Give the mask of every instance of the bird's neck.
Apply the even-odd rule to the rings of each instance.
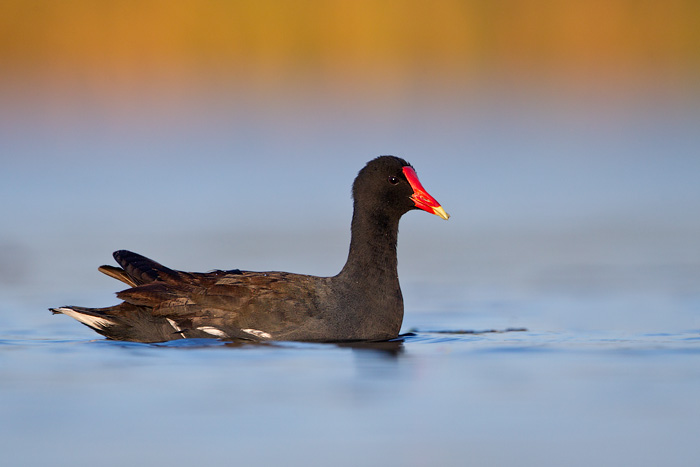
[[[350,334],[357,339],[383,340],[396,337],[400,330],[403,318],[403,301],[397,271],[397,240],[399,219],[360,209],[355,209],[352,223],[350,248],[347,261],[341,272],[334,278],[342,301],[343,312],[338,319],[359,323],[361,327]]]
[[[339,275],[347,280],[386,286],[387,281],[398,286],[397,261],[397,240],[399,219],[390,217],[381,213],[360,209],[356,207],[353,216],[351,230],[351,242],[347,261]]]

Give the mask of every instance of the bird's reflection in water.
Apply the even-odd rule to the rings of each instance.
[[[293,346],[318,345],[323,347],[328,346],[343,348],[349,348],[359,353],[366,353],[367,356],[378,356],[383,357],[396,358],[404,352],[404,339],[402,335],[397,338],[387,341],[363,341],[341,342],[317,343],[295,343],[272,341],[257,341],[240,339],[222,342],[218,340],[219,344],[229,348],[261,347],[286,347],[288,343]]]
[[[230,348],[243,348],[248,347],[253,348],[257,347],[262,348],[267,347],[271,347],[275,346],[275,341],[268,342],[262,341],[258,341],[243,339],[235,339],[228,341],[221,341],[225,347]]]
[[[395,339],[387,341],[360,341],[337,343],[336,346],[343,348],[351,348],[356,354],[366,356],[393,358],[397,358],[404,353],[404,336],[400,336]]]
[[[337,343],[336,346],[343,349],[349,348],[352,353],[357,375],[363,381],[373,384],[384,384],[380,382],[395,381],[401,378],[403,371],[401,362],[406,360],[400,357],[405,356],[404,337],[400,336],[394,339],[386,341],[364,341]],[[368,388],[363,386],[363,390]]]
[[[222,346],[232,348],[307,348],[312,345],[321,348],[348,348],[359,355],[370,357],[378,357],[397,358],[405,353],[405,342],[413,342],[436,341],[435,335],[445,336],[450,335],[457,337],[461,335],[473,335],[494,334],[518,332],[526,332],[527,328],[508,328],[503,330],[490,329],[484,330],[434,330],[424,331],[412,330],[393,339],[385,341],[357,341],[335,342],[306,342],[284,341],[263,341],[243,339],[229,340],[225,341],[211,338],[201,339],[184,339],[152,344],[158,346],[195,348],[202,347]],[[120,341],[107,341],[111,342],[124,342]]]

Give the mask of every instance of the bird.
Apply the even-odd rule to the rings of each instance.
[[[219,340],[333,342],[384,341],[397,338],[403,321],[404,305],[397,270],[397,238],[400,218],[410,210],[423,210],[447,220],[449,216],[441,205],[423,188],[412,165],[397,156],[380,156],[368,162],[359,172],[352,186],[353,208],[350,245],[346,263],[336,276],[325,277],[276,271],[261,272],[233,269],[204,272],[187,272],[171,269],[139,254],[124,250],[114,251],[113,256],[120,267],[105,265],[98,267],[99,271],[130,286],[116,294],[121,303],[103,308],[68,306],[48,309],[53,313],[70,316],[110,340],[155,343],[180,339],[215,338]]]

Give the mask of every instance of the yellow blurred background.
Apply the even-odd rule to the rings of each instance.
[[[361,79],[401,85],[421,77],[460,81],[494,73],[516,75],[526,79],[552,74],[573,82],[596,77],[644,76],[693,82],[700,69],[700,3],[696,0],[611,0],[559,1],[517,0],[419,0],[389,1],[363,0],[291,1],[153,0],[108,2],[84,0],[5,0],[0,7],[0,63],[4,74],[41,73],[55,81],[80,79],[87,86],[129,86],[143,78],[168,76],[166,85],[214,74],[219,77],[246,76],[261,83],[278,83],[311,78],[332,83]]]

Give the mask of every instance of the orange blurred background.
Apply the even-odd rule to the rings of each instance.
[[[111,89],[126,88],[144,80],[155,79],[163,86],[179,86],[193,79],[244,77],[259,87],[310,79],[333,84],[361,80],[390,87],[409,87],[418,79],[432,78],[448,84],[495,73],[533,79],[554,74],[558,80],[577,82],[603,75],[606,80],[632,76],[693,83],[700,71],[700,3],[695,0],[597,0],[554,2],[531,0],[352,1],[340,0],[294,2],[270,0],[228,2],[216,0],[156,0],[108,2],[84,0],[49,1],[9,0],[0,5],[0,61],[4,75],[41,74],[53,83],[79,80],[82,86]]]

